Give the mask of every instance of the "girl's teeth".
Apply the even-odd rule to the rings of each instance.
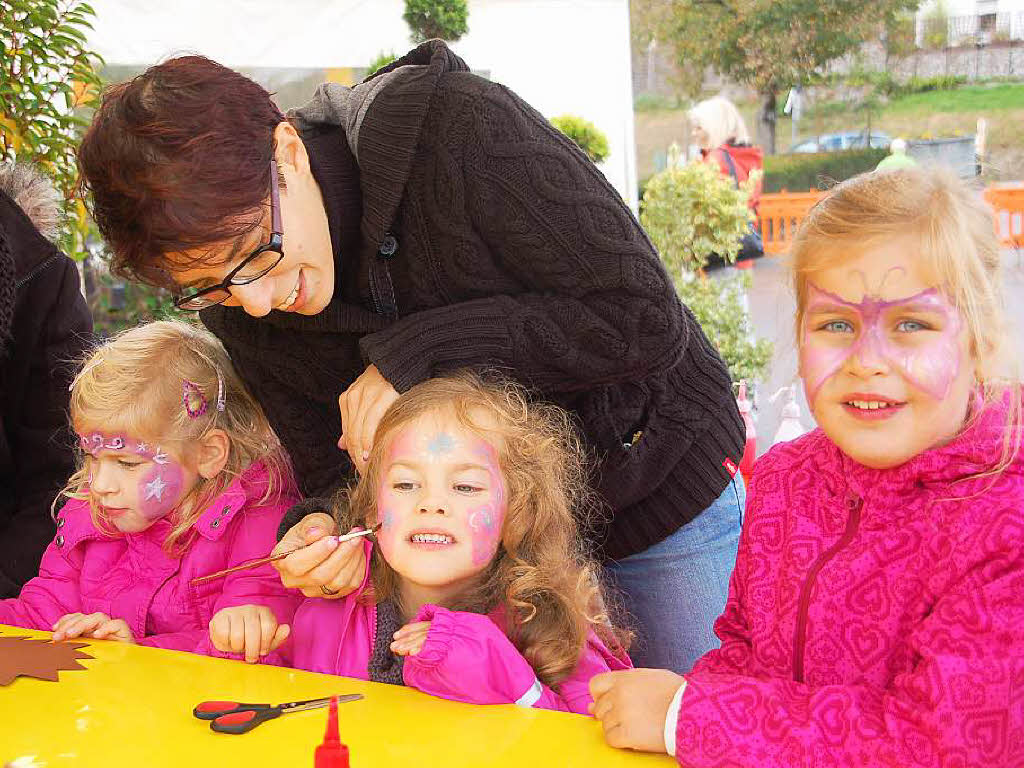
[[[448,544],[452,543],[451,537],[439,534],[414,534],[411,538],[412,541],[416,543],[437,543]]]
[[[871,410],[890,407],[890,403],[885,403],[878,401],[851,401],[850,404],[859,409],[866,410]]]

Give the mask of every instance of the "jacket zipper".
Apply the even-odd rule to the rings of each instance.
[[[801,589],[794,635],[793,669],[794,681],[804,682],[804,658],[808,617],[811,593],[818,575],[825,565],[850,543],[858,530],[863,502],[859,497],[851,494],[846,501],[850,512],[846,527],[842,536],[833,546],[821,554],[809,570]]]
[[[54,255],[42,262],[15,283],[15,293],[25,284],[33,279],[39,274],[48,268],[61,257]]]

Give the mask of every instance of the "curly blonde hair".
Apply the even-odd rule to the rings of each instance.
[[[123,432],[181,454],[211,429],[221,428],[231,441],[226,467],[213,479],[199,478],[196,486],[169,515],[173,527],[163,547],[176,556],[186,547],[196,518],[250,465],[259,460],[267,467],[269,480],[258,503],[270,503],[294,483],[288,459],[255,398],[245,389],[221,343],[204,328],[178,321],[158,321],[126,330],[88,353],[71,387],[70,415],[73,428],[79,435],[99,431],[109,434]],[[89,456],[80,451],[79,467],[66,484],[63,495],[89,501],[94,525],[112,535],[119,535],[87,488]],[[184,380],[196,385],[209,405],[204,414],[191,419],[182,402]],[[216,410],[219,382],[223,381],[224,411]]]
[[[591,628],[612,648],[625,650],[630,634],[612,624],[597,564],[588,556],[580,531],[597,511],[595,498],[588,487],[586,455],[566,412],[554,405],[531,403],[520,386],[504,381],[486,381],[472,373],[464,372],[423,382],[407,391],[391,406],[379,423],[366,469],[356,485],[337,498],[334,513],[343,531],[357,524],[372,526],[377,520],[376,494],[388,445],[401,428],[427,413],[448,412],[466,429],[494,446],[507,490],[508,506],[497,554],[472,588],[447,608],[482,613],[503,608],[510,638],[544,683],[551,686],[563,681],[577,665]],[[399,578],[375,546],[371,560],[373,587],[366,600],[400,602]]]
[[[835,186],[830,193],[812,208],[796,233],[791,254],[798,345],[810,279],[816,272],[853,258],[883,241],[901,237],[913,237],[919,245],[916,251],[932,270],[967,326],[971,354],[978,363],[978,383],[985,405],[1009,395],[1009,408],[1002,454],[987,474],[998,474],[1016,457],[1021,438],[1021,397],[1017,357],[1010,343],[1002,290],[1000,246],[993,227],[992,212],[977,192],[947,169],[935,167],[877,171],[860,175]]]

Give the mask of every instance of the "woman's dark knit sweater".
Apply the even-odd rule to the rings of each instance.
[[[327,308],[312,318],[278,312],[256,319],[235,308],[216,307],[203,311],[203,320],[221,339],[291,455],[302,489],[308,496],[325,497],[351,479],[352,465],[336,445],[340,432],[337,398],[371,362],[400,393],[422,380],[464,367],[497,369],[572,412],[598,463],[594,483],[612,512],[589,530],[599,557],[616,559],[647,549],[696,516],[723,492],[743,451],[744,433],[724,364],[676,293],[647,236],[600,171],[567,139],[507,88],[473,75],[445,45],[432,40],[398,61],[361,111],[358,127],[297,119],[324,200],[337,264],[335,295]],[[307,115],[331,115],[332,91],[322,88]],[[319,502],[296,507],[282,530]]]

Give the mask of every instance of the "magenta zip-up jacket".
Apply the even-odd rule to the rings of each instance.
[[[541,684],[531,666],[503,631],[501,610],[487,615],[454,611],[430,604],[423,606],[413,620],[432,622],[420,653],[403,658],[403,681],[408,686],[437,697],[472,704],[509,704],[585,714],[590,703],[589,680],[599,673],[632,667],[625,651],[613,651],[591,630],[573,673],[554,688]],[[286,656],[292,666],[312,671],[366,680],[377,628],[377,607],[360,596],[369,584],[369,566],[362,586],[354,593],[340,600],[307,599],[297,612]],[[371,546],[364,544],[368,564]]]
[[[675,756],[684,766],[985,766],[1024,766],[1024,457],[1019,456],[1002,474],[957,482],[990,468],[1002,451],[1006,405],[997,403],[953,441],[889,470],[872,470],[850,460],[820,430],[775,448],[756,464],[748,496],[747,515],[725,612],[714,625],[723,645],[701,658],[687,678],[677,723]]]
[[[279,623],[289,623],[302,598],[301,593],[284,588],[275,570],[268,564],[196,586],[190,580],[270,553],[276,543],[276,529],[285,511],[297,500],[295,489],[288,483],[273,503],[256,504],[266,486],[268,473],[263,463],[255,463],[218,496],[194,524],[192,541],[181,557],[169,557],[162,546],[172,526],[165,518],[140,533],[110,536],[93,526],[87,502],[71,499],[57,515],[55,537],[44,553],[39,574],[25,585],[18,597],[0,601],[0,623],[49,631],[63,614],[101,612],[126,621],[139,644],[230,658],[241,658],[240,654],[220,653],[211,646],[208,625],[213,615],[223,608],[247,604],[265,605],[273,611]],[[277,654],[264,657],[264,663],[281,663]]]

